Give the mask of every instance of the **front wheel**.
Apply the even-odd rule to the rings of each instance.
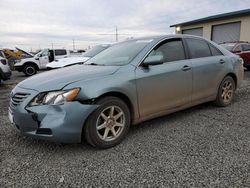
[[[215,104],[220,107],[224,107],[230,105],[232,102],[235,95],[235,93],[236,85],[234,79],[230,76],[226,76],[221,83],[218,91],[216,101],[215,99]]]
[[[23,70],[24,74],[27,76],[32,76],[36,74],[37,73],[37,69],[36,69],[35,65],[29,64],[27,66],[26,64]]]
[[[100,105],[90,116],[84,126],[84,134],[86,141],[90,144],[95,147],[101,148],[103,149],[112,147],[120,143],[125,137],[128,132],[130,125],[130,112],[128,107],[121,99],[114,97],[105,97],[98,101],[97,104]]]

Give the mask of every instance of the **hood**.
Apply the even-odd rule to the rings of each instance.
[[[81,65],[76,65],[68,67],[65,68],[48,71],[31,77],[19,83],[18,86],[22,88],[37,90],[39,92],[49,91],[54,90],[59,90],[71,83],[78,81],[94,79],[100,77],[112,74],[118,70],[120,66],[101,66]]]
[[[27,57],[29,58],[25,58],[15,61],[18,63],[20,63],[23,62],[21,63],[31,61],[33,62],[36,61],[35,58],[36,57]]]
[[[59,68],[67,66],[78,63],[82,63],[86,62],[89,58],[90,57],[67,57],[69,58],[64,58],[57,60],[54,61],[46,65],[49,68]]]
[[[31,57],[35,56],[34,55],[28,52],[21,49],[17,47],[15,48],[19,51],[20,51],[25,54]]]

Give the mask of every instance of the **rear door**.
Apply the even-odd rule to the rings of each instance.
[[[141,117],[147,117],[161,112],[170,109],[176,108],[191,102],[192,85],[192,81],[191,64],[189,59],[187,61],[182,39],[175,39],[167,40],[158,45],[150,52],[148,56],[157,55],[163,55],[163,64],[146,67],[140,66],[136,69],[136,79],[138,98],[139,108]]]
[[[206,41],[202,39],[194,38],[186,38],[184,43],[188,46],[190,58],[192,62],[193,76],[193,84],[192,101],[197,102],[200,100],[204,100],[213,96],[217,93],[217,88],[222,79],[227,61],[224,55],[214,46]]]

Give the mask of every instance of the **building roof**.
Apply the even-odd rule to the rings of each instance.
[[[243,10],[227,13],[211,16],[203,18],[198,19],[196,20],[185,22],[172,25],[169,27],[184,26],[196,24],[198,24],[211,21],[219,20],[229,18],[235,17],[242,16],[250,15],[250,9],[246,9],[244,10]]]

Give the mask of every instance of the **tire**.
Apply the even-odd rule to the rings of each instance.
[[[247,67],[247,70],[250,71],[250,67]]]
[[[27,64],[26,66],[25,64],[23,71],[26,76],[32,76],[36,74],[37,72],[36,66],[32,64]]]
[[[236,85],[234,79],[230,76],[226,76],[222,81],[220,85],[217,93],[217,97],[215,101],[214,102],[216,106],[221,107],[225,107],[231,104],[233,100],[235,95]]]
[[[87,142],[91,145],[98,148],[104,149],[112,147],[120,143],[124,139],[128,132],[131,122],[130,112],[128,107],[121,99],[114,97],[104,97],[97,102],[98,105],[100,105],[88,118],[83,128],[84,137]]]

